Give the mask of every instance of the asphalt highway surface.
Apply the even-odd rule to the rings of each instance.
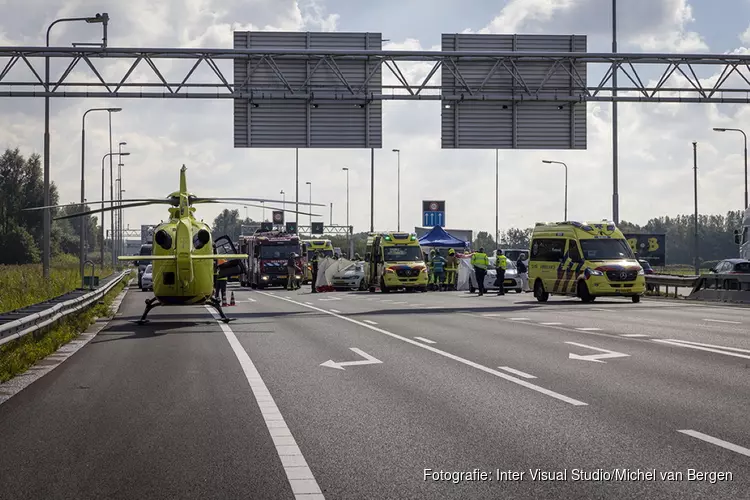
[[[305,286],[301,291],[233,289],[238,304],[224,311],[236,320],[225,326],[205,307],[156,308],[148,325],[135,325],[150,294],[130,289],[115,319],[64,363],[0,405],[0,498],[19,499],[294,499],[449,499],[546,498],[750,499],[750,308],[655,299],[633,304],[628,300],[597,300],[593,305],[556,297],[541,305],[529,293],[478,297],[465,292],[393,293],[344,292],[312,294]]]

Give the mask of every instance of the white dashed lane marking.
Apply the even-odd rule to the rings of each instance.
[[[419,340],[428,344],[434,344],[437,342],[421,337],[413,337],[418,340]]]
[[[218,321],[220,315],[206,306],[210,314],[214,317],[224,333],[241,366],[252,391],[273,441],[295,498],[324,498],[322,492],[292,434],[285,422],[273,398],[254,364],[230,327],[226,324]]]

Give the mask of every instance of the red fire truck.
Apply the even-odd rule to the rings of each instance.
[[[297,265],[301,270],[302,266],[300,260],[301,249],[299,236],[278,231],[271,232],[258,232],[251,236],[240,236],[240,253],[249,254],[246,263],[246,271],[240,278],[241,286],[249,286],[254,289],[275,286],[285,287],[287,283],[287,261],[292,253],[297,255]],[[299,283],[303,277],[299,273],[296,277]]]

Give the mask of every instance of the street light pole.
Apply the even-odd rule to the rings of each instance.
[[[495,239],[496,249],[499,245],[499,151],[500,150],[496,149],[495,182],[495,199],[496,203],[495,218]]]
[[[282,196],[282,206],[284,210],[285,208],[285,191],[283,190],[281,190],[280,193]]]
[[[400,231],[400,150],[398,149],[391,150],[397,154],[397,231],[401,232]]]
[[[91,108],[84,112],[82,116],[81,143],[81,177],[80,181],[81,185],[80,199],[82,212],[84,210],[85,190],[85,120],[88,113],[96,111],[107,111],[110,116],[112,112],[120,112],[123,108]],[[86,243],[85,238],[84,222],[81,222],[81,232],[79,236],[79,270],[81,277],[83,288],[84,270],[84,262],[86,261],[85,250]],[[104,201],[104,197],[102,193],[102,202]],[[104,208],[103,203],[101,208]]]
[[[695,274],[699,275],[700,271],[699,260],[699,252],[698,211],[698,202],[697,179],[697,142],[693,141],[694,171],[694,260]]]
[[[309,202],[311,205],[312,199],[312,184],[309,180],[305,183],[309,186]],[[312,213],[309,217],[310,221],[310,228],[312,225]],[[312,205],[311,208],[312,210]]]
[[[104,202],[105,188],[105,159],[119,153],[106,153],[102,158],[102,167],[101,171],[102,177],[102,186],[101,190],[102,198],[102,209],[107,209]],[[103,269],[104,263],[104,245],[105,241],[104,220],[104,211],[101,212],[101,231],[100,254],[100,261]],[[127,156],[131,153],[126,152],[124,153],[120,153],[120,156]]]
[[[43,153],[44,157],[43,166],[43,179],[44,207],[50,206],[50,110],[49,95],[45,93],[45,116]],[[43,250],[42,254],[43,270],[43,277],[48,280],[50,271],[51,251],[51,211],[46,207],[43,211]],[[109,17],[106,12],[102,14],[97,13],[94,17],[62,18],[53,21],[48,27],[46,33],[46,46],[50,47],[50,31],[57,23],[84,21],[88,23],[102,23],[103,29],[102,49],[107,47],[107,29]],[[50,64],[49,57],[45,55],[45,92],[50,92]],[[81,275],[83,280],[84,271],[81,267]],[[83,249],[83,236],[80,243]],[[82,222],[82,235],[84,234]]]
[[[619,224],[619,207],[618,152],[619,147],[618,140],[618,104],[616,98],[618,94],[617,88],[618,86],[618,66],[613,63],[612,68],[612,83],[613,87],[612,94],[613,98],[612,107],[612,144],[613,166],[613,221],[615,225]],[[616,0],[612,0],[612,54],[617,53],[617,4]]]
[[[120,198],[119,191],[116,191],[117,196],[116,196],[118,208],[116,216],[116,226],[117,256],[122,255],[122,211],[119,207],[120,203],[119,200]],[[121,157],[122,150],[122,146],[128,145],[125,141],[118,144],[118,153],[121,153],[118,157],[118,183],[121,178],[121,169],[123,165]],[[113,258],[113,268],[116,263],[116,258]],[[122,187],[118,185],[117,188],[118,190]]]
[[[352,232],[350,228],[349,213],[349,167],[343,167],[342,170],[346,172],[346,222],[347,230],[349,245],[349,257],[351,260],[353,255],[352,242]]]
[[[299,150],[297,147],[295,150],[295,212],[295,223],[299,228]]]
[[[543,163],[550,164],[559,164],[565,166],[565,181],[564,206],[565,204],[564,213],[564,221],[568,221],[568,215],[567,217],[568,211],[568,168],[566,164],[558,161],[542,160]]]
[[[744,204],[743,209],[747,209],[749,205],[748,198],[748,158],[747,141],[747,137],[746,133],[742,130],[737,128],[716,128],[716,127],[712,130],[720,132],[733,131],[739,132],[743,135],[744,141]]]

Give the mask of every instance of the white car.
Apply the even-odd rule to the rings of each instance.
[[[354,289],[363,290],[364,274],[364,262],[355,262],[333,275],[331,281],[331,285],[335,290]]]
[[[515,262],[508,260],[505,275],[504,285],[505,291],[515,290],[516,293],[522,293],[523,289],[522,281],[518,274]],[[486,290],[497,290],[498,288],[495,284],[497,273],[495,267],[490,267],[487,271],[484,281],[484,286]],[[470,293],[474,293],[476,290],[476,277],[472,268],[469,284],[469,289]]]
[[[141,278],[141,290],[144,291],[153,290],[153,285],[152,266],[153,265],[149,264],[144,271]]]

